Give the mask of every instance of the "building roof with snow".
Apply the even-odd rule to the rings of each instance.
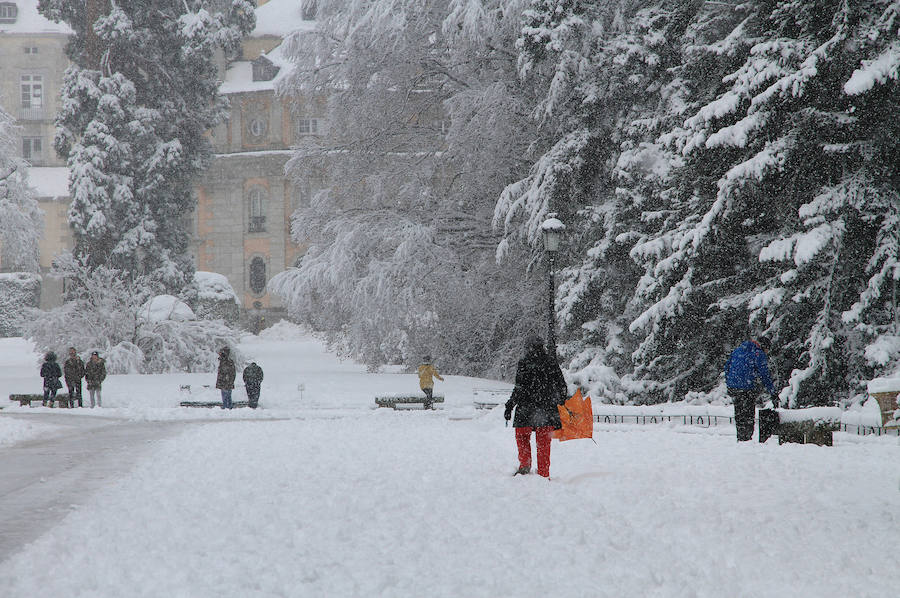
[[[46,18],[37,11],[38,0],[0,0],[0,34],[28,35],[41,34],[54,34],[69,35],[73,33],[70,27],[64,23],[56,23]]]
[[[314,15],[307,13],[305,16],[301,0],[269,0],[267,3],[255,9],[256,17],[256,25],[250,37],[272,36],[283,38],[296,31],[305,30],[311,30],[315,29],[315,22],[311,19]]]

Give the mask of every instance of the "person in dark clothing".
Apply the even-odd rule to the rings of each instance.
[[[750,441],[753,433],[756,399],[762,386],[768,391],[776,408],[778,404],[775,388],[769,371],[767,353],[771,347],[769,339],[763,336],[756,340],[745,341],[730,354],[725,367],[726,384],[729,396],[733,398],[735,423],[738,441]]]
[[[230,357],[230,349],[224,346],[219,353],[219,365],[217,375],[216,388],[221,390],[223,409],[233,409],[232,394],[236,373],[235,365],[233,361]]]
[[[91,408],[98,407],[102,407],[101,400],[101,396],[102,384],[107,374],[105,364],[105,360],[100,357],[98,351],[93,351],[89,360],[85,367],[85,379],[91,402]]]
[[[45,356],[45,360],[41,367],[40,374],[43,379],[43,398],[42,405],[52,407],[58,391],[62,386],[60,379],[62,372],[58,363],[55,352],[48,352]]]
[[[252,361],[243,371],[242,377],[245,385],[249,408],[257,409],[260,393],[260,389],[264,374],[260,366]]]
[[[68,408],[74,408],[76,400],[79,407],[83,407],[82,386],[82,382],[85,372],[85,364],[77,354],[75,347],[70,347],[68,351],[69,356],[63,364],[64,377],[69,394]]]
[[[535,432],[537,453],[537,473],[544,477],[549,477],[550,457],[550,445],[552,430],[562,428],[557,406],[564,403],[567,397],[567,387],[561,370],[553,358],[545,351],[542,338],[534,336],[526,340],[526,354],[518,362],[514,389],[510,398],[506,403],[504,417],[509,422],[514,408],[516,409],[514,423],[519,461],[519,468],[515,474],[528,474],[531,470],[531,432]]]

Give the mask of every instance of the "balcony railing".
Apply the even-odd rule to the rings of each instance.
[[[41,121],[46,119],[46,113],[43,106],[32,106],[30,107],[20,107],[19,116],[19,120],[30,121]]]
[[[265,216],[255,216],[250,218],[249,226],[248,231],[252,233],[257,232],[265,232]]]

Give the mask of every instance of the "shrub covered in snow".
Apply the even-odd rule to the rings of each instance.
[[[0,337],[16,336],[22,333],[20,328],[24,310],[30,307],[35,308],[39,306],[41,287],[41,277],[36,274],[24,272],[16,272],[12,273],[0,273]]]
[[[223,319],[231,325],[237,324],[240,314],[240,301],[235,291],[224,275],[212,272],[196,271],[194,276],[190,291],[192,298],[191,304],[197,317],[206,320]]]
[[[64,277],[70,282],[65,304],[50,311],[28,310],[24,334],[34,340],[40,350],[54,350],[62,354],[66,347],[74,345],[80,351],[97,350],[104,356],[110,373],[159,373],[179,371],[214,371],[217,365],[217,351],[223,346],[235,346],[239,335],[222,320],[198,320],[186,303],[171,295],[155,295],[156,287],[145,278],[129,276],[119,271],[105,267],[89,270],[84,262],[67,256],[60,259],[54,268],[56,274]]]

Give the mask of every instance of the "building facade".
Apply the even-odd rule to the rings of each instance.
[[[241,301],[243,313],[267,313],[270,323],[282,313],[281,304],[265,289],[268,279],[294,264],[304,249],[290,239],[290,215],[316,186],[314,181],[291,183],[283,172],[293,146],[302,139],[316,139],[325,132],[323,100],[289,101],[275,95],[275,84],[287,73],[288,65],[280,53],[283,37],[298,28],[312,27],[314,15],[297,0],[270,0],[257,7],[257,29],[244,41],[241,59],[222,66],[221,92],[231,101],[228,119],[209,133],[215,158],[196,183],[191,250],[196,269],[226,275]],[[29,177],[45,215],[45,234],[40,244],[40,263],[44,274],[41,307],[59,305],[63,285],[45,275],[56,255],[75,246],[66,218],[69,201],[65,163],[53,152],[54,123],[64,71],[70,64],[63,51],[71,31],[67,26],[46,20],[37,11],[37,0],[0,0],[0,105],[18,124],[21,155],[30,165]]]

